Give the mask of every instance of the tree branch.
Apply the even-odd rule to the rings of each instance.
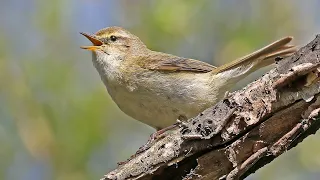
[[[295,146],[307,136],[316,132],[320,126],[319,116],[320,106],[320,85],[319,78],[320,74],[318,68],[320,64],[320,35],[315,39],[292,56],[276,62],[276,67],[259,79],[240,90],[230,94],[225,99],[186,122],[181,122],[179,127],[175,130],[167,132],[164,137],[154,142],[148,150],[135,156],[130,160],[106,175],[103,179],[211,179],[242,179],[254,172],[280,155]]]

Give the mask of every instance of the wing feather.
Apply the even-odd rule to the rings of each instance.
[[[179,57],[163,53],[156,53],[158,54],[154,54],[151,56],[147,56],[150,58],[146,58],[147,62],[145,61],[143,65],[140,65],[144,68],[152,70],[165,71],[171,72],[180,71],[184,71],[195,72],[204,73],[209,72],[216,68],[216,67],[209,64],[208,63],[197,60]]]

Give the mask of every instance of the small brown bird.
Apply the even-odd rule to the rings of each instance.
[[[93,43],[93,46],[84,46],[81,48],[93,51],[93,56],[92,61],[113,100],[123,112],[137,120],[156,128],[158,130],[169,126],[175,123],[177,119],[184,120],[195,116],[207,108],[213,105],[224,97],[226,92],[230,90],[237,82],[256,70],[265,66],[272,64],[277,56],[287,57],[296,51],[295,47],[287,44],[292,40],[292,37],[286,37],[275,42],[246,56],[219,67],[215,67],[204,62],[192,59],[180,57],[150,50],[146,46],[140,39],[123,28],[117,27],[110,27],[98,31],[96,34],[81,33]]]

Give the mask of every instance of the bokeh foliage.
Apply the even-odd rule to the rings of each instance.
[[[296,43],[307,43],[320,29],[320,23],[316,13],[320,3],[315,0],[306,2],[292,1],[218,0],[214,1],[204,0],[118,0],[70,0],[66,1],[32,0],[27,1],[19,0],[0,0],[0,76],[0,179],[35,180],[49,179],[68,180],[96,179],[116,166],[116,162],[124,160],[146,141],[149,135],[153,130],[123,114],[111,100],[92,65],[90,53],[80,50],[79,46],[89,43],[77,33],[81,31],[94,32],[106,26],[116,25],[125,27],[140,37],[152,49],[182,56],[203,60],[216,65],[220,65],[252,51],[278,38],[289,35],[296,36]],[[314,179],[319,175],[320,155],[319,135],[307,139],[298,147],[248,178],[257,179]],[[259,76],[262,71],[247,79],[244,84]]]

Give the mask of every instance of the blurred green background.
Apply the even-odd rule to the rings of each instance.
[[[151,49],[202,60],[217,65],[223,64],[284,36],[291,35],[295,37],[295,43],[303,45],[314,38],[316,33],[320,33],[319,1],[277,0],[247,0],[241,1],[227,0],[98,0],[0,0],[0,155],[0,180],[75,180],[96,179],[116,167],[116,162],[125,160],[147,140],[153,129],[132,119],[121,112],[111,100],[91,62],[91,54],[78,46],[91,44],[77,32],[94,32],[102,28],[115,25],[124,27],[140,37]],[[247,178],[249,179],[320,179],[320,137],[318,132],[315,136],[310,137],[300,145]],[[249,77],[242,85],[247,83],[260,76],[264,72],[259,72]]]

